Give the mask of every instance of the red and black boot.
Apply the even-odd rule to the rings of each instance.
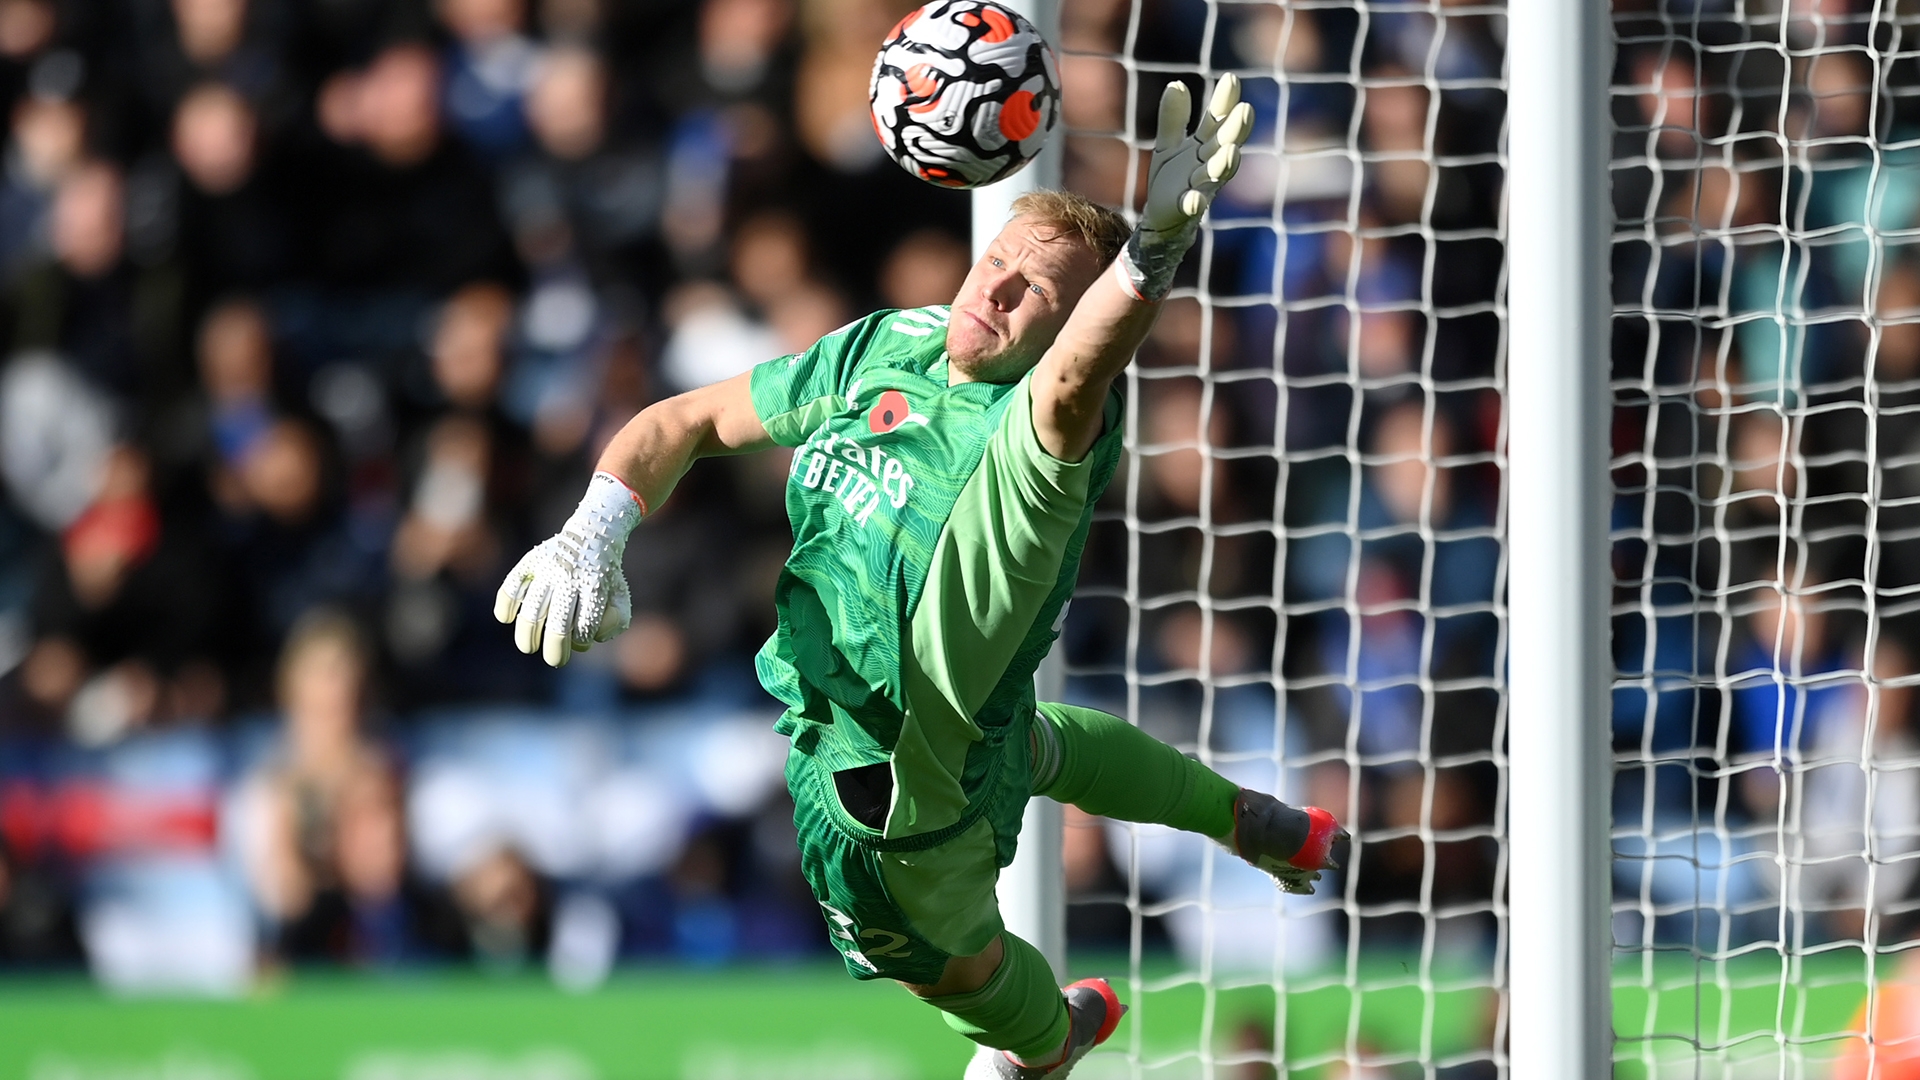
[[[1323,870],[1338,869],[1350,843],[1349,835],[1328,811],[1316,807],[1294,808],[1268,794],[1243,788],[1234,801],[1233,851],[1259,869],[1273,876],[1284,892],[1310,895]]]
[[[1017,1062],[1006,1052],[983,1046],[978,1048],[965,1074],[965,1080],[1062,1080],[1086,1054],[1109,1039],[1126,1011],[1106,979],[1088,977],[1063,989],[1069,1011],[1070,1029],[1058,1060],[1046,1065],[1024,1065]]]

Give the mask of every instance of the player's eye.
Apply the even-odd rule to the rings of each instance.
[[[990,264],[995,268],[1004,268],[1004,264],[1003,260],[997,257],[989,257]]]
[[[1046,291],[1040,286],[1036,284],[1030,284],[1029,288],[1037,297],[1046,298]]]

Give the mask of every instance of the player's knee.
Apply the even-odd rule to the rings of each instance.
[[[972,956],[948,958],[939,982],[931,984],[918,984],[901,981],[901,985],[915,995],[923,998],[940,997],[973,992],[984,986],[998,968],[1003,958],[1004,950],[1002,939],[997,935],[986,949]]]

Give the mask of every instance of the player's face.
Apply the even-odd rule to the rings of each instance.
[[[1016,379],[1035,365],[1054,340],[1079,298],[1100,272],[1095,255],[1083,242],[1017,217],[1003,229],[972,268],[953,303],[947,334],[948,361],[957,381],[1007,382]]]

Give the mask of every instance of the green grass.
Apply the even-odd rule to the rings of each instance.
[[[81,979],[0,982],[0,1080],[651,1080],[754,1080],[955,1078],[972,1047],[947,1030],[937,1013],[891,985],[850,981],[836,966],[776,969],[624,971],[595,993],[569,996],[534,976],[503,978],[447,973],[401,977],[305,974],[239,1001],[162,998],[114,1000]],[[1391,1053],[1418,1053],[1422,1029],[1433,1032],[1433,1050],[1449,1054],[1484,1038],[1486,992],[1446,989],[1427,998],[1402,964],[1362,973],[1369,987],[1354,1010],[1352,992],[1338,985],[1296,990],[1285,995],[1288,1059],[1310,1064],[1353,1045]],[[1134,1010],[1115,1045],[1143,1056],[1153,1077],[1197,1075],[1203,1029],[1220,1051],[1270,1043],[1278,1015],[1279,997],[1266,985],[1208,991],[1162,964],[1146,972],[1145,990],[1122,984],[1121,993]],[[1088,1077],[1126,1073],[1124,1056],[1086,1066]]]
[[[568,1080],[628,1078],[871,1077],[954,1075],[965,1056],[933,1012],[895,988],[855,982],[828,969],[713,972],[663,971],[622,974],[594,994],[568,995],[537,979],[443,974],[410,978],[302,976],[272,991],[234,1002],[158,998],[112,1002],[82,983],[12,986],[0,991],[0,1077],[51,1080],[279,1080]]]
[[[591,994],[565,994],[536,976],[501,977],[445,972],[397,976],[302,974],[240,1000],[112,999],[81,978],[0,980],[0,1080],[760,1080],[958,1078],[971,1047],[944,1027],[937,1013],[891,985],[850,981],[835,965],[701,971],[670,968],[627,970]],[[1202,1034],[1216,1053],[1264,1053],[1276,1027],[1283,1029],[1292,1080],[1318,1080],[1326,1062],[1355,1050],[1377,1060],[1453,1057],[1490,1045],[1496,1000],[1477,978],[1439,970],[1423,989],[1416,964],[1379,959],[1362,965],[1358,997],[1334,973],[1296,983],[1283,999],[1266,985],[1207,990],[1163,963],[1149,968],[1142,987],[1119,987],[1133,1011],[1115,1039],[1119,1054],[1089,1060],[1076,1078],[1131,1076],[1125,1053],[1137,1054],[1150,1078],[1199,1076]],[[1661,956],[1646,980],[1637,966],[1616,972],[1616,1022],[1622,1080],[1652,1080],[1694,1056],[1692,1040],[1703,1041],[1714,1061],[1776,1061],[1774,1040],[1749,1038],[1781,1025],[1812,1056],[1846,1026],[1865,993],[1864,971],[1857,953],[1811,958],[1786,981],[1770,957],[1744,958],[1721,969]]]
[[[1651,965],[1620,963],[1615,970],[1614,1010],[1616,1077],[1620,1080],[1642,1080],[1665,1075],[1692,1075],[1684,1066],[1698,1060],[1732,1064],[1736,1075],[1775,1076],[1781,1060],[1823,1060],[1839,1053],[1854,1015],[1866,996],[1868,982],[1864,957],[1858,950],[1839,950],[1802,958],[1787,968],[1776,954],[1740,956],[1721,963],[1697,961],[1686,955],[1658,954]],[[1882,960],[1880,974],[1884,976],[1897,959]],[[1679,1062],[1681,1070],[1661,1067]]]

